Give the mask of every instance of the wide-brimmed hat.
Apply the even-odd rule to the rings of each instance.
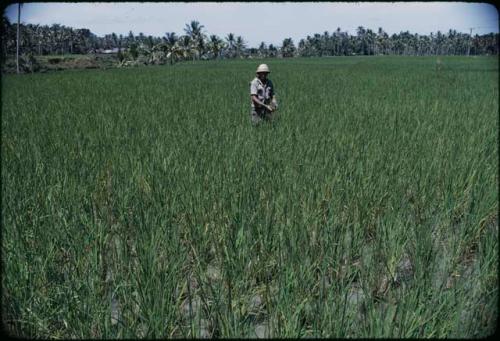
[[[268,68],[267,64],[260,64],[257,69],[256,72],[257,73],[270,73],[269,66]]]

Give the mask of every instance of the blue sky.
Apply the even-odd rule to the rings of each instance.
[[[296,45],[300,39],[315,33],[332,32],[338,27],[354,35],[357,27],[361,26],[377,31],[380,26],[389,34],[408,30],[412,33],[427,34],[440,30],[445,33],[450,29],[468,33],[473,28],[473,35],[499,31],[498,12],[493,5],[485,3],[443,2],[357,2],[285,2],[175,3],[123,3],[28,3],[23,6],[21,13],[21,21],[25,23],[48,24],[56,23],[77,28],[88,28],[94,33],[100,36],[112,32],[125,35],[131,30],[137,35],[140,31],[146,35],[162,36],[167,32],[182,34],[186,23],[196,20],[205,26],[205,33],[218,35],[224,37],[230,32],[243,37],[250,47],[259,45],[261,41],[278,45],[286,38],[291,37]],[[13,22],[17,20],[17,3],[5,8],[5,15]]]

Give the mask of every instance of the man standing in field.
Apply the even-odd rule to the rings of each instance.
[[[272,120],[276,116],[277,102],[275,96],[273,83],[267,78],[270,71],[266,64],[260,64],[256,71],[256,77],[251,81],[250,85],[251,107],[252,105],[251,116],[251,121],[253,125],[257,125],[264,120]]]

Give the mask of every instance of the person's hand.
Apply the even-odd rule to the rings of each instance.
[[[268,105],[265,106],[267,109],[268,110],[271,112],[275,111],[274,110],[274,108],[272,106]]]

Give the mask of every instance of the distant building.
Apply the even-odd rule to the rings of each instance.
[[[111,49],[98,49],[97,48],[96,53],[107,54],[114,54],[118,53],[120,49],[119,48],[113,48]],[[124,49],[123,47],[121,50],[123,51]]]

